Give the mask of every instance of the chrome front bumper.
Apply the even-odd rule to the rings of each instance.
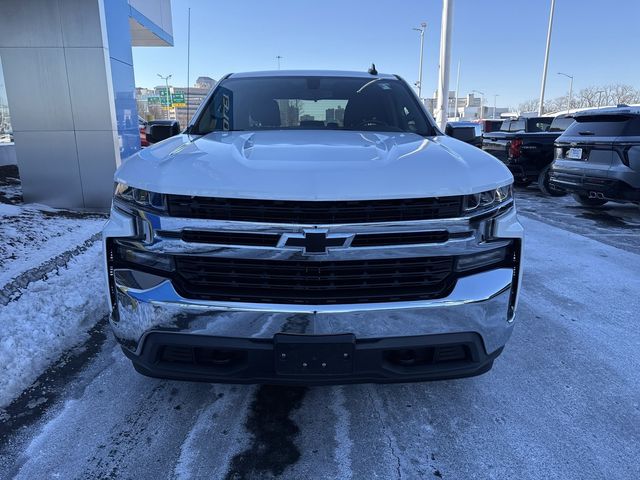
[[[120,342],[134,353],[138,354],[147,333],[161,331],[197,335],[271,339],[276,333],[289,333],[317,335],[353,333],[357,339],[413,336],[467,332],[474,332],[481,335],[487,353],[491,353],[504,345],[511,335],[513,323],[507,319],[511,293],[513,272],[509,269],[497,269],[460,279],[450,295],[442,299],[411,302],[321,306],[300,306],[270,304],[228,303],[192,300],[180,297],[168,279],[149,289],[135,288],[137,271],[116,270],[117,302],[118,315],[111,316],[113,331]]]
[[[108,272],[111,276],[113,314],[111,320],[114,333],[122,345],[135,355],[140,353],[146,336],[154,332],[254,339],[272,339],[276,333],[293,333],[315,335],[353,333],[357,339],[369,339],[472,332],[480,335],[488,355],[502,348],[511,335],[522,269],[499,268],[461,278],[447,297],[433,300],[363,304],[321,305],[293,305],[196,300],[180,297],[168,279],[125,269]],[[344,225],[330,226],[331,231],[398,228],[446,228],[450,231],[468,231],[470,236],[443,244],[387,249],[362,249],[359,255],[376,256],[447,255],[486,249],[484,237],[489,230],[493,239],[517,240],[518,259],[522,246],[523,230],[513,209],[479,223],[466,219],[414,222],[407,225]],[[179,241],[157,238],[157,232],[182,229],[182,220],[155,216],[140,211],[131,216],[114,208],[104,231],[104,238],[131,238],[143,231],[147,237],[145,248],[150,251],[201,255],[280,258],[285,255],[289,258],[295,254],[279,249],[237,249],[185,244]],[[212,222],[185,220],[200,227],[227,229],[249,228],[244,225],[224,223],[212,226]],[[347,250],[330,253],[336,258],[341,259],[352,253]],[[275,227],[279,233],[296,228],[282,225]]]

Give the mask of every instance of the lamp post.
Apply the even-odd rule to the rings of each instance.
[[[166,84],[167,94],[167,102],[168,100],[167,109],[167,121],[170,117],[169,114],[169,110],[173,105],[171,93],[169,88],[169,84],[168,81],[172,76],[171,74],[167,76],[163,76],[158,73],[157,76],[164,80],[165,80]]]
[[[420,49],[419,68],[419,72],[418,79],[416,85],[418,88],[418,96],[421,100],[422,98],[421,92],[422,86],[423,62],[424,40],[424,35],[427,24],[424,22],[422,22],[419,28],[413,28],[413,30],[420,32]]]
[[[555,7],[555,0],[551,0],[550,14],[548,28],[546,44],[545,57],[541,86],[541,91],[539,103],[538,114],[540,117],[543,113],[544,107],[544,100],[545,90],[549,56],[551,37],[552,33],[553,19]]]
[[[480,109],[479,116],[479,120],[481,120],[483,115],[483,110],[484,98],[485,94],[483,92],[476,90],[472,90],[472,93],[477,93],[481,95]]]
[[[567,113],[570,113],[571,108],[572,94],[572,89],[573,81],[574,77],[565,73],[559,72],[558,71],[558,75],[561,75],[566,77],[570,79],[568,102]]]
[[[281,60],[283,57],[279,55],[276,56],[277,62],[277,67],[279,71],[281,68]]]
[[[493,109],[493,113],[492,118],[495,119],[496,117],[496,100],[498,95],[499,97],[499,94],[494,94],[493,97],[494,95]]]
[[[458,107],[459,88],[460,74],[460,67],[461,63],[458,59],[457,74],[456,86],[455,95],[455,118],[457,119],[459,118]]]

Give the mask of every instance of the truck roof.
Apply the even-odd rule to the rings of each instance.
[[[375,75],[370,74],[366,71],[353,71],[331,70],[271,70],[269,71],[263,71],[231,73],[230,78],[247,78],[268,77],[291,76],[309,76],[332,77],[350,77],[373,78],[377,78],[396,79],[395,75],[391,74],[379,73]]]
[[[636,106],[630,106],[610,107],[595,109],[583,110],[570,115],[575,118],[584,116],[605,115],[640,115],[640,106],[634,105]]]

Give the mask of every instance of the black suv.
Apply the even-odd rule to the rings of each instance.
[[[591,110],[574,114],[575,121],[555,142],[555,158],[550,176],[550,182],[555,187],[572,193],[578,202],[586,206],[602,206],[609,200],[623,202],[640,202],[640,107],[618,107],[611,109]]]
[[[573,123],[573,119],[562,116],[554,117],[516,118],[504,121],[499,131],[493,131],[483,135],[482,148],[504,162],[514,176],[515,184],[521,186],[526,186],[536,181],[542,193],[555,196],[564,195],[564,192],[553,188],[549,185],[549,169],[554,157],[554,142],[569,125]]]

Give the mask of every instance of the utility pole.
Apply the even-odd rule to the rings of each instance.
[[[568,102],[567,113],[570,113],[571,109],[572,93],[572,89],[573,81],[574,77],[565,73],[559,72],[558,71],[558,75],[561,75],[566,77],[570,79]]]
[[[276,56],[277,62],[277,67],[279,71],[281,68],[281,60],[283,57],[279,55]]]
[[[418,96],[422,102],[422,96],[421,92],[422,88],[423,63],[424,39],[424,35],[427,24],[425,22],[421,22],[420,28],[413,28],[413,30],[420,32],[420,41],[421,47],[420,47],[419,70],[418,79],[416,83],[418,89]]]
[[[492,118],[495,119],[496,117],[496,100],[498,95],[499,97],[499,94],[494,94],[493,111],[493,113]]]
[[[171,74],[165,77],[159,74],[157,74],[157,76],[166,81],[167,96],[167,102],[168,100],[167,109],[167,120],[171,119],[170,118],[169,111],[170,109],[173,105],[173,103],[168,81],[172,76]]]
[[[551,0],[551,5],[546,43],[545,58],[542,78],[540,98],[539,102],[538,115],[541,116],[544,112],[544,100],[546,81],[548,65],[550,46],[552,31],[554,11],[555,9],[555,0]]]
[[[455,95],[455,118],[457,119],[459,118],[458,111],[458,103],[459,91],[460,71],[460,67],[461,63],[458,59],[457,74],[456,86]]]
[[[186,105],[187,110],[186,121],[187,127],[189,126],[190,118],[190,50],[191,28],[191,8],[188,8],[188,18],[187,41],[187,92]]]
[[[451,48],[450,49],[453,15],[453,0],[443,0],[442,19],[440,48],[439,67],[437,110],[437,122],[439,127],[444,131],[448,118],[448,105],[449,101],[448,97],[449,83],[449,68]]]

